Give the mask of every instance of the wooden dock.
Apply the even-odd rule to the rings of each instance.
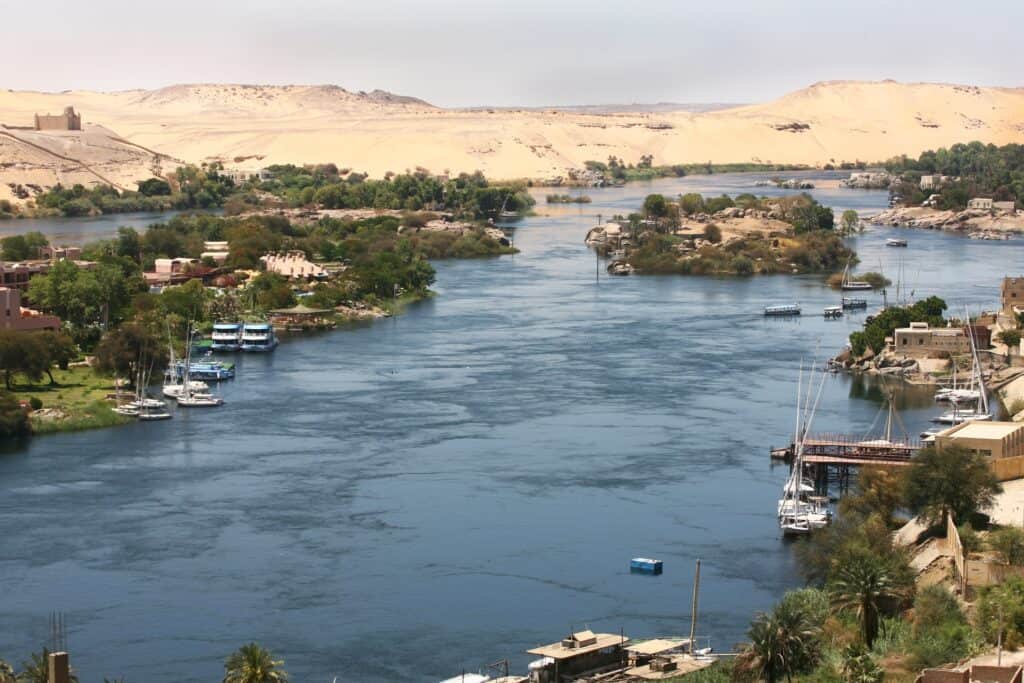
[[[804,442],[804,460],[805,464],[848,466],[872,465],[877,466],[906,466],[921,447],[921,443],[916,441],[887,441],[883,439],[865,440],[848,435],[836,434],[821,434],[807,437]],[[795,445],[791,444],[787,448],[770,448],[770,454],[773,459],[792,459]]]

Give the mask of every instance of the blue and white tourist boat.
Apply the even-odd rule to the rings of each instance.
[[[241,347],[242,324],[237,322],[233,323],[227,323],[222,322],[214,324],[211,336],[213,351],[238,351]]]
[[[184,369],[188,368],[187,377],[191,380],[220,381],[235,378],[235,367],[233,363],[226,363],[219,361],[194,361],[187,363],[183,361],[178,361],[174,368],[176,378],[183,378],[187,375]]]
[[[241,336],[241,349],[247,352],[251,351],[260,352],[272,351],[278,344],[272,325],[268,323],[244,323]]]
[[[764,310],[764,315],[769,317],[778,316],[797,316],[801,315],[801,307],[797,304],[784,304],[786,305],[767,306]]]
[[[642,557],[637,557],[630,560],[630,571],[634,573],[642,573],[656,575],[662,574],[663,568],[663,562],[660,560]]]

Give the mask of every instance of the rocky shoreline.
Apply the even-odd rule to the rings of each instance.
[[[1014,233],[1024,233],[1024,211],[998,211],[979,209],[969,209],[961,211],[944,210],[922,207],[899,207],[885,210],[867,219],[870,224],[896,227],[953,231],[979,235],[991,234],[998,235],[1008,235]]]

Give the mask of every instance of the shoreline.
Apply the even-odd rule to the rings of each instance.
[[[1024,211],[1007,212],[981,209],[967,209],[963,211],[943,210],[925,207],[895,207],[865,218],[869,224],[901,228],[938,230],[981,235],[1012,235],[1024,233]]]

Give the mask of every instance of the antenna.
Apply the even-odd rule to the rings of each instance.
[[[65,616],[63,612],[51,612],[49,617],[50,635],[50,646],[51,652],[67,652],[67,637]]]

